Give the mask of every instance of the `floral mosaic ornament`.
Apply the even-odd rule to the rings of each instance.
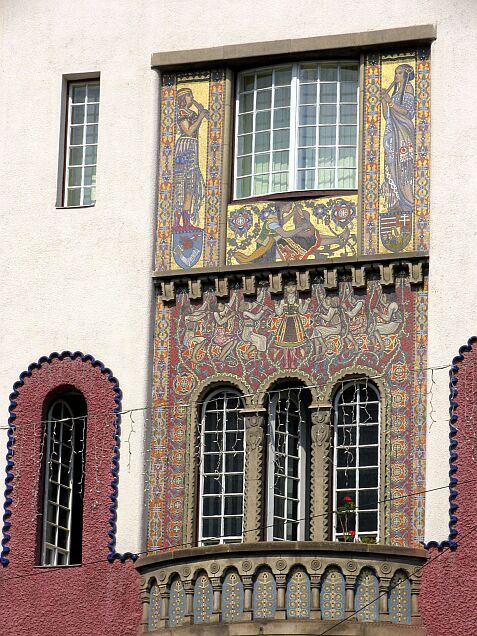
[[[377,577],[370,568],[366,568],[359,574],[355,597],[355,610],[358,622],[374,622],[379,620],[379,585]]]
[[[244,588],[240,577],[237,572],[229,572],[224,579],[222,590],[222,620],[225,622],[234,622],[242,619],[244,604]]]
[[[322,620],[339,620],[344,618],[345,614],[345,584],[344,577],[340,570],[335,567],[331,567],[326,572],[323,578],[320,599],[320,604]]]
[[[292,619],[306,619],[310,618],[310,580],[308,574],[302,569],[295,569],[289,578],[286,594],[286,606],[287,618]]]
[[[149,631],[153,631],[159,627],[160,619],[160,611],[161,601],[159,587],[156,583],[151,586],[150,593],[149,616],[148,627]]]
[[[197,578],[194,588],[194,599],[193,603],[194,619],[194,623],[209,623],[213,612],[213,592],[211,583],[207,575],[203,574]]]
[[[391,622],[401,624],[411,624],[412,620],[411,603],[411,587],[409,579],[404,572],[401,571],[396,573],[391,581],[389,596],[389,613]]]
[[[172,583],[170,587],[169,612],[169,625],[172,627],[179,626],[183,624],[185,616],[186,604],[186,594],[182,583],[178,577]]]
[[[276,610],[276,583],[273,574],[267,570],[262,570],[258,575],[254,584],[253,607],[253,611],[254,619],[270,619],[274,618]]]
[[[351,196],[344,198],[324,198],[300,201],[280,201],[228,206],[227,251],[227,264],[268,263],[280,261],[294,261],[324,259],[342,256],[353,256],[357,254],[357,196]]]

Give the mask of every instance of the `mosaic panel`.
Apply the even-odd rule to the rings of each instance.
[[[156,269],[164,271],[218,265],[219,251],[219,220],[223,198],[222,187],[223,141],[225,109],[225,72],[220,69],[197,73],[164,74],[161,90],[161,108],[159,197],[157,231]]]
[[[415,251],[427,252],[429,248],[429,182],[430,122],[430,64],[429,49],[420,49],[416,51],[388,54],[373,53],[366,56],[364,76],[363,151],[364,156],[362,190],[362,254],[395,253]]]
[[[310,616],[310,580],[308,574],[302,569],[295,569],[289,578],[286,593],[286,606],[287,618],[292,619],[308,619]]]
[[[209,623],[213,612],[213,592],[211,583],[207,575],[203,574],[196,579],[194,590],[194,599],[193,603],[194,619],[194,623]]]
[[[323,620],[337,620],[344,619],[345,613],[345,583],[344,576],[338,568],[329,568],[323,577],[320,598],[320,607]]]
[[[273,619],[276,611],[276,583],[273,574],[267,570],[263,570],[258,575],[254,583],[253,604],[253,613],[254,619]]]
[[[360,574],[358,578],[355,597],[355,607],[356,617],[359,622],[374,622],[379,620],[379,586],[377,577],[371,569],[365,568]]]
[[[395,545],[407,545],[419,542],[423,531],[423,498],[405,496],[416,489],[416,482],[424,477],[424,453],[411,452],[423,444],[425,413],[426,288],[411,288],[406,277],[398,277],[395,288],[383,288],[378,279],[369,279],[366,289],[356,290],[348,279],[340,282],[337,291],[327,291],[320,279],[313,282],[311,292],[298,292],[295,282],[287,284],[283,295],[272,295],[267,286],[259,286],[256,296],[244,296],[241,287],[232,287],[228,299],[218,299],[212,289],[205,289],[202,301],[191,301],[187,293],[180,290],[175,304],[165,307],[158,298],[154,370],[154,397],[155,415],[151,459],[151,486],[148,548],[152,550],[158,547],[178,545],[186,541],[185,476],[190,460],[186,454],[191,392],[204,380],[213,376],[240,378],[256,393],[272,374],[285,373],[287,369],[299,371],[319,387],[353,367],[367,368],[370,377],[380,378],[389,391],[386,402],[385,424],[387,429],[385,451],[389,468],[386,472],[385,494],[395,498],[386,505],[386,540]]]
[[[161,602],[160,593],[158,585],[155,584],[151,586],[150,593],[149,617],[148,626],[149,631],[153,631],[159,627],[160,617],[160,612]]]
[[[389,602],[389,613],[391,622],[402,624],[411,624],[412,619],[411,604],[411,586],[408,578],[404,572],[397,572],[393,578],[390,585]]]
[[[222,620],[225,622],[234,622],[242,619],[244,604],[244,588],[240,577],[237,572],[229,572],[224,579],[222,590]]]
[[[357,196],[349,196],[344,198],[319,198],[314,200],[261,202],[228,206],[227,215],[227,264],[236,265],[253,263],[258,264],[334,258],[344,256],[357,256]]]
[[[173,627],[182,625],[184,621],[186,606],[186,594],[182,582],[177,578],[172,583],[170,587],[169,612],[169,625]]]

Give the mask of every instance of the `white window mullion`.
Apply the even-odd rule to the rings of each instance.
[[[335,123],[336,127],[335,152],[336,152],[335,163],[334,188],[338,188],[338,172],[340,152],[339,135],[340,135],[341,117],[340,113],[341,111],[341,67],[342,66],[338,65],[337,72],[337,85],[336,118]]]
[[[288,191],[295,191],[297,188],[297,176],[296,171],[298,148],[297,140],[299,117],[298,99],[299,83],[298,77],[299,69],[299,64],[294,63],[292,67],[292,75],[290,95],[290,126],[289,157],[289,184]]]

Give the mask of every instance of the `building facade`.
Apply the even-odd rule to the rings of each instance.
[[[259,21],[253,4],[223,6],[117,5],[2,7],[2,117],[7,131],[0,191],[9,246],[4,261],[5,360],[0,377],[6,416],[3,431],[7,452],[1,582],[19,633],[102,633],[114,625],[118,633],[199,634],[385,633],[446,634],[432,591],[466,563],[468,523],[473,505],[467,495],[460,529],[455,472],[473,473],[471,361],[465,373],[465,429],[451,439],[467,446],[460,466],[453,454],[449,505],[449,458],[448,375],[456,351],[475,331],[470,299],[475,268],[469,205],[475,185],[464,167],[474,138],[473,103],[465,93],[475,39],[476,8],[452,9],[437,1],[420,8],[406,1],[381,13],[373,6],[264,3]],[[32,153],[26,121],[35,122],[35,143],[46,150]],[[75,39],[65,22],[89,29],[89,38]],[[449,61],[457,31],[463,36],[455,65]],[[15,46],[26,35],[38,56]],[[462,308],[455,322],[449,288]]]

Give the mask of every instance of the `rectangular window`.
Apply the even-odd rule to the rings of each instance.
[[[310,190],[357,189],[358,86],[359,67],[357,62],[306,62],[244,72],[238,75],[236,114],[235,163],[235,199],[285,192]]]
[[[63,204],[67,207],[75,207],[95,204],[96,197],[96,175],[99,111],[100,89],[99,79],[94,81],[72,82],[68,83],[68,99],[64,194]]]

